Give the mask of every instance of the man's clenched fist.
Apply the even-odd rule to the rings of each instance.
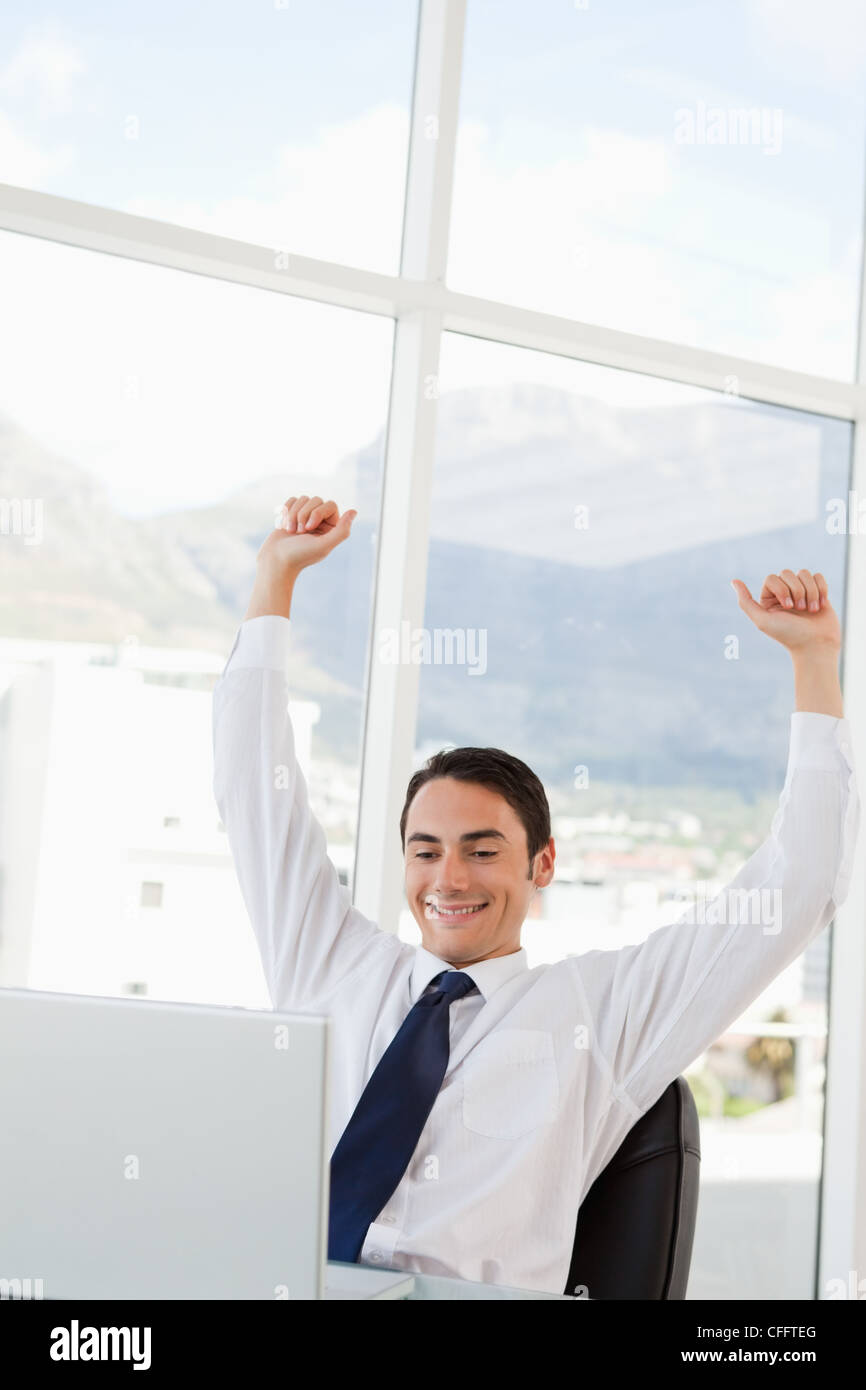
[[[278,568],[301,569],[318,562],[349,536],[352,523],[358,512],[348,509],[341,517],[336,501],[304,496],[287,498],[279,514],[276,527],[265,540],[257,555],[257,563]]]
[[[802,569],[796,574],[789,568],[766,577],[759,601],[755,601],[745,584],[737,578],[731,581],[742,609],[760,630],[793,652],[807,648],[827,648],[838,651],[841,645],[841,631],[838,618],[829,602],[827,582],[823,575]]]

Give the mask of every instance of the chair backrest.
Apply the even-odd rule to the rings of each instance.
[[[565,1293],[573,1294],[583,1287],[589,1300],[685,1300],[697,1213],[700,1154],[698,1111],[685,1078],[679,1075],[631,1129],[615,1155],[593,1183],[579,1209],[571,1265]]]

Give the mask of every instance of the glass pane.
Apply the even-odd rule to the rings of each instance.
[[[367,0],[362,7],[345,0],[269,0],[262,5],[226,0],[204,6],[185,0],[158,0],[143,6],[112,5],[109,0],[74,7],[72,14],[42,0],[0,11],[0,181],[262,245],[388,273],[398,272],[417,16],[415,4],[402,0]]]
[[[531,967],[585,951],[629,945],[679,917],[700,891],[708,897],[729,882],[766,836],[784,781],[794,689],[789,660],[740,610],[729,580],[741,578],[758,594],[765,574],[792,565],[822,572],[841,618],[846,542],[825,525],[831,499],[847,500],[851,426],[841,422],[450,334],[443,342],[425,622],[430,654],[421,663],[415,766],[444,745],[501,747],[527,762],[545,782],[557,851],[555,881],[535,897],[521,936]],[[689,1294],[690,1298],[812,1298],[820,1172],[829,935],[827,931],[757,999],[742,1019],[687,1071],[701,1114],[701,1194]],[[405,905],[400,938],[418,945],[421,933]],[[463,633],[464,643],[438,649],[435,633]]]
[[[830,0],[821,6],[784,0],[704,0],[648,6],[636,0],[594,4],[556,0],[469,0],[448,281],[456,289],[593,323],[846,380],[854,374],[862,237],[866,116],[866,10],[860,0]]]
[[[0,817],[0,986],[270,1007],[263,972],[212,791],[211,693],[248,604],[257,552],[286,496],[317,493],[358,509],[351,545],[339,547],[293,609],[296,661],[290,702],[298,755],[332,860],[349,883],[354,849],[368,633],[393,332],[392,321],[4,232],[0,236],[0,289],[7,331],[0,335]]]

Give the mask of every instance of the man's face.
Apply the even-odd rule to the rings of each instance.
[[[555,851],[553,838],[536,856],[530,878],[526,832],[518,815],[499,793],[478,784],[442,776],[424,784],[413,799],[406,819],[405,886],[408,903],[420,928],[424,948],[458,968],[520,949],[520,928],[537,885],[542,887],[552,880]]]

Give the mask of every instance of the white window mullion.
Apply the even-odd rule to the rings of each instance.
[[[399,652],[404,623],[410,632],[424,622],[430,510],[434,460],[442,313],[431,304],[416,304],[397,313],[369,666],[356,861],[353,888],[354,905],[383,928],[396,933],[403,900],[403,859],[399,838],[399,822],[414,749],[420,670],[402,658],[393,663],[379,659],[383,635],[392,632]],[[400,272],[405,282],[442,287],[445,279],[456,140],[466,0],[421,0]]]
[[[860,835],[848,897],[837,913],[833,927],[821,1204],[820,1247],[818,1259],[818,1300],[827,1297],[829,1280],[843,1280],[846,1286],[866,1281],[866,928],[866,872],[866,824]],[[866,412],[861,408],[855,419],[851,487],[853,498],[845,499],[849,530],[845,604],[845,626],[842,666],[845,711],[851,722],[852,747],[862,798],[866,803],[866,725],[861,716],[866,707],[866,542],[858,533],[858,498],[866,496]],[[866,226],[865,222],[859,328],[858,385],[866,390]],[[845,1297],[865,1297],[865,1282],[859,1292],[846,1287]]]
[[[349,309],[397,318],[425,310],[441,315],[443,329],[586,362],[649,374],[664,380],[733,393],[742,398],[852,420],[866,415],[866,383],[825,377],[636,334],[449,290],[442,281],[451,193],[446,154],[453,135],[445,107],[439,117],[438,141],[422,134],[435,111],[420,115],[423,146],[413,154],[410,183],[420,187],[407,204],[402,272],[395,276],[295,254],[291,248],[260,246],[0,182],[0,228],[14,232]],[[430,186],[435,190],[424,240],[420,203],[431,203]]]

